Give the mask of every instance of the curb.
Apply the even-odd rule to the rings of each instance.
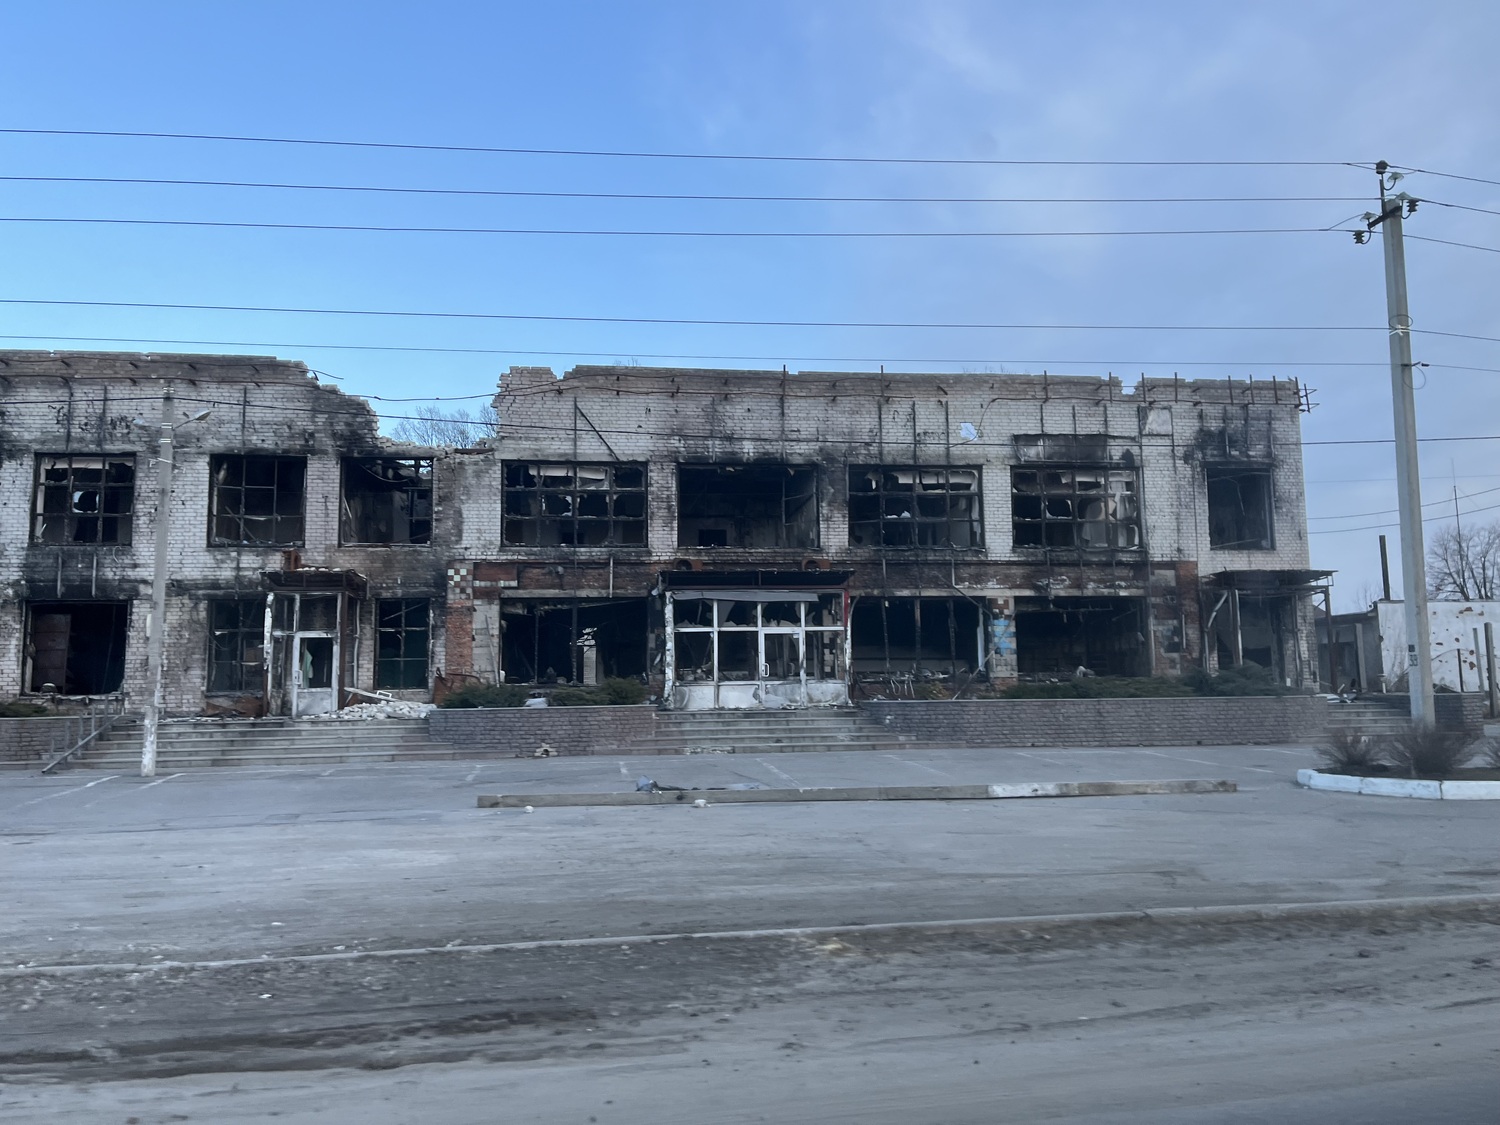
[[[478,808],[502,808],[695,804],[699,800],[709,804],[787,802],[965,800],[1225,793],[1238,792],[1234,780],[1190,780],[1122,781],[874,787],[831,787],[788,789],[720,790],[689,790],[660,793],[644,792],[482,794],[477,799]]]
[[[1500,800],[1500,781],[1437,781],[1379,777],[1365,777],[1326,773],[1311,769],[1298,769],[1296,776],[1298,784],[1310,789],[1371,795],[1437,800]]]
[[[138,973],[180,969],[236,968],[281,963],[312,964],[447,954],[477,954],[694,942],[827,939],[873,934],[913,936],[955,934],[1030,937],[1045,933],[1058,934],[1095,927],[1157,926],[1174,928],[1285,922],[1358,923],[1373,920],[1472,920],[1500,926],[1500,897],[1499,893],[1386,899],[1167,908],[1092,913],[806,927],[626,935],[356,951],[196,961],[162,961],[122,963],[26,965],[0,969],[0,980],[28,976],[67,976],[93,972]]]

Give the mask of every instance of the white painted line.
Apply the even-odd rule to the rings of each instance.
[[[800,788],[801,784],[793,777],[777,767],[768,763],[763,758],[757,758],[756,761],[770,771],[793,786]]]
[[[621,775],[626,777],[630,777],[630,771],[628,770],[625,762],[621,761],[618,764]]]
[[[483,768],[483,764],[480,764],[473,769],[464,779],[464,783],[472,782]]]
[[[184,776],[180,773],[176,773],[144,784],[146,785],[123,787],[85,803],[82,807],[91,807],[105,801],[128,795],[134,794],[178,777]]]
[[[951,779],[954,775],[922,763],[907,759],[901,758],[893,754],[884,754],[890,760],[912,766],[938,776]]]
[[[109,775],[80,786],[52,793],[25,801],[9,807],[9,809],[16,809],[85,790],[124,775]]]
[[[1217,768],[1224,768],[1224,763],[1220,763],[1209,761],[1203,759],[1191,758],[1179,755],[1171,755],[1149,750],[1143,750],[1139,752],[1171,760],[1190,762],[1197,764],[1203,764],[1213,766]]]
[[[1067,764],[1042,755],[1024,751],[1017,751],[1018,755],[1046,762],[1050,764],[1062,765]]]

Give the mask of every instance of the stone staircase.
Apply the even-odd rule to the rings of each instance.
[[[319,721],[284,719],[228,719],[162,723],[158,733],[157,772],[218,766],[316,766],[383,762],[434,761],[487,756],[428,739],[426,719],[378,719],[355,721]],[[114,726],[73,763],[83,769],[116,770],[138,769],[140,763],[142,732],[140,720],[126,720]]]
[[[658,714],[655,734],[626,742],[615,749],[597,751],[601,754],[766,753],[860,750],[892,751],[924,747],[924,743],[896,734],[852,708],[817,708],[802,710],[783,710],[672,712]]]
[[[1402,695],[1389,702],[1377,696],[1367,696],[1348,703],[1333,701],[1328,702],[1328,728],[1346,731],[1351,734],[1369,737],[1387,736],[1408,729],[1410,725],[1407,697]]]

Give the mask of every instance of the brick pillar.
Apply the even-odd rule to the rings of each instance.
[[[473,567],[467,561],[454,561],[447,568],[448,585],[446,611],[445,648],[445,665],[443,672],[450,682],[457,682],[461,677],[473,674],[474,618],[473,587]]]
[[[1013,682],[1018,678],[1014,602],[1012,598],[992,598],[987,600],[989,661],[988,668],[991,680],[995,682]]]

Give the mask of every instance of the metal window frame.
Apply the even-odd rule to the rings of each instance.
[[[208,652],[206,665],[205,692],[209,694],[262,695],[264,691],[266,651],[264,644],[266,609],[266,598],[262,595],[212,597],[208,599]],[[236,678],[238,686],[229,688],[215,687],[215,670],[224,663],[216,659],[218,637],[232,635],[242,637],[251,636],[261,651],[261,659],[253,664],[242,659],[230,662],[238,671]],[[240,618],[238,623],[233,629],[217,627],[215,618],[222,605],[237,605]],[[245,624],[244,614],[247,607],[254,607],[258,614],[253,626]],[[234,650],[243,653],[245,645],[242,638]]]
[[[37,452],[34,461],[31,542],[56,546],[129,546],[133,542],[136,475],[136,454],[70,453],[53,453]],[[93,513],[73,511],[74,497],[81,491],[99,492],[99,509]],[[80,488],[75,476],[81,462],[96,462],[100,480]],[[106,478],[110,461],[129,465],[130,479],[128,484],[111,484]],[[46,512],[46,493],[61,490],[68,498],[68,511]],[[65,465],[66,478],[64,482],[43,481],[44,465],[50,462],[54,469],[60,461]],[[66,532],[65,538],[57,540],[44,537],[43,528],[54,519],[63,521]],[[76,539],[81,521],[95,520],[96,536],[91,539]],[[110,494],[127,496],[123,512],[109,512],[106,497]],[[103,537],[106,520],[115,520],[116,534],[112,539]]]
[[[213,547],[240,546],[271,548],[295,547],[305,545],[306,533],[308,458],[304,455],[240,453],[220,453],[209,456],[208,546]],[[276,511],[278,497],[282,495],[280,480],[283,467],[296,463],[301,473],[301,487],[298,494],[299,505],[295,514]],[[246,470],[251,462],[272,461],[275,469],[272,486],[245,485]],[[272,496],[272,512],[265,517],[246,512],[245,496],[251,489],[270,492]],[[246,521],[271,519],[274,538],[269,539],[248,538],[246,534]],[[240,483],[236,485],[220,485],[219,467],[232,460],[240,461]],[[236,539],[217,535],[219,520],[232,520],[240,533]],[[298,533],[295,538],[281,536],[282,523],[296,521]],[[237,510],[224,510],[223,501],[228,493],[238,493]]]
[[[433,615],[431,598],[374,598],[375,610],[374,681],[377,690],[423,690],[429,686],[431,666],[430,653]],[[385,682],[382,674],[384,667],[392,663],[399,665],[403,672],[413,665],[421,664],[421,684],[409,684],[404,674],[398,678],[403,682],[394,684]],[[393,658],[383,657],[381,641],[384,636],[397,636],[401,655]],[[399,602],[401,620],[399,626],[388,626],[383,623],[389,606]],[[409,616],[416,605],[421,605],[424,619],[421,629],[411,627]],[[419,634],[421,638],[418,654],[412,654],[412,648],[418,647],[415,639]]]
[[[340,460],[340,489],[339,542],[341,546],[431,546],[435,527],[434,500],[435,463],[432,457],[346,456]],[[419,497],[425,494],[428,514],[424,517],[413,517],[408,513],[409,522],[424,518],[427,524],[426,538],[413,538],[381,540],[363,539],[350,534],[355,530],[353,517],[348,508],[348,479],[351,466],[364,466],[370,464],[396,464],[410,467],[420,482],[425,467],[425,485],[414,483],[391,493],[400,492],[408,497],[408,508],[414,505]]]
[[[1012,546],[1022,550],[1049,550],[1074,552],[1143,551],[1140,491],[1141,475],[1138,467],[1104,463],[1025,463],[1011,466]],[[1036,517],[1017,514],[1016,497],[1036,497],[1040,503],[1041,515]],[[1102,519],[1088,519],[1083,516],[1084,503],[1104,501],[1105,511]],[[1084,528],[1100,524],[1107,541],[1101,544],[1085,543]],[[1097,475],[1103,479],[1100,489],[1079,489],[1079,474]],[[1049,510],[1048,499],[1067,501],[1072,510],[1066,515],[1054,515]],[[1022,528],[1039,530],[1041,542],[1021,542],[1018,533]],[[1133,511],[1123,516],[1119,514],[1117,496],[1133,498]],[[1067,542],[1050,542],[1052,528],[1070,528]],[[1034,477],[1035,488],[1023,487],[1022,475]],[[1128,487],[1117,491],[1109,487],[1114,480],[1128,483]],[[1047,480],[1050,475],[1067,479],[1054,482]]]
[[[507,547],[647,549],[649,540],[648,469],[646,462],[587,462],[510,459],[502,462],[502,542]],[[580,483],[580,472],[584,470],[603,472],[604,487],[586,487]],[[605,515],[582,515],[582,510],[588,498],[605,497]],[[605,527],[605,539],[600,542],[579,542],[582,527]],[[532,469],[533,484],[512,484],[512,469],[519,466]],[[619,515],[620,500],[639,497],[639,515]],[[640,473],[640,486],[621,486],[617,478],[621,469]],[[552,526],[557,532],[558,543],[543,543],[542,528]],[[516,500],[522,497],[533,497],[532,512],[517,511]],[[548,499],[567,505],[568,512],[547,512]],[[638,542],[622,535],[623,529],[639,529]],[[522,533],[513,539],[513,528]],[[566,483],[548,484],[549,479]]]
[[[880,550],[923,549],[952,550],[984,550],[983,492],[983,468],[977,465],[852,465],[848,467],[849,545]],[[874,518],[855,518],[856,500],[874,500],[876,511]],[[922,499],[944,498],[942,515],[924,515]],[[972,474],[973,488],[954,490],[954,474]],[[888,501],[910,500],[909,514],[888,512]],[[961,525],[969,528],[969,544],[954,543],[953,528]],[[878,473],[874,488],[856,490],[856,480]],[[970,500],[968,516],[955,517],[955,500]],[[856,528],[871,528],[870,541],[855,543]],[[926,476],[940,477],[941,488],[926,488]],[[912,542],[890,542],[910,528]],[[912,474],[910,483],[889,480],[902,474]],[[924,528],[930,530],[924,543]]]

